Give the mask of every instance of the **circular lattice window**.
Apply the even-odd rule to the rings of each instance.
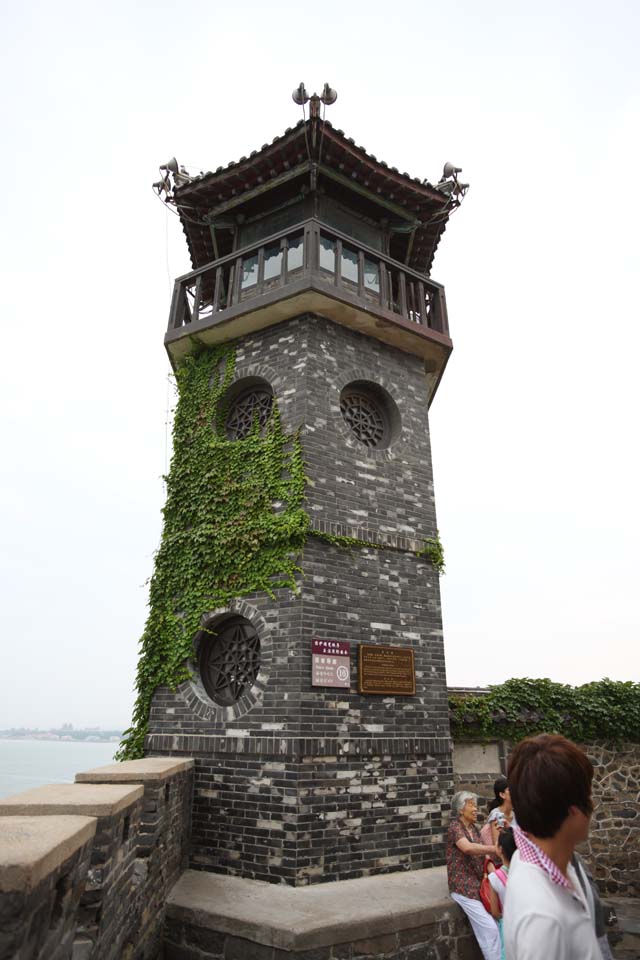
[[[231,401],[225,423],[225,431],[229,440],[239,440],[249,436],[257,420],[260,431],[264,428],[270,416],[273,404],[273,393],[267,385],[256,385],[242,392]]]
[[[199,646],[199,671],[205,690],[214,702],[224,706],[234,705],[245,692],[251,689],[258,675],[260,664],[260,642],[258,634],[252,624],[243,617],[234,617],[224,621],[209,632],[203,631]]]
[[[400,428],[400,418],[396,405],[386,391],[374,384],[358,380],[348,385],[342,390],[340,398],[340,407],[343,419],[357,440],[369,448],[386,448]]]

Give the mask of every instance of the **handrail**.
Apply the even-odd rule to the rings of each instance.
[[[314,217],[306,219],[239,249],[175,279],[176,284],[194,280],[199,275],[207,272],[216,267],[225,265],[254,252],[261,247],[267,246],[293,233],[303,231],[306,226],[313,223],[318,224],[320,228],[329,232],[337,238],[357,247],[372,258],[382,260],[386,263],[437,289],[443,289],[443,285],[425,275],[414,270],[403,263],[343,232],[322,220]]]
[[[356,305],[365,304],[368,311],[375,307],[383,318],[403,319],[446,335],[448,331],[444,286],[368,245],[315,217],[311,217],[243,247],[176,279],[170,308],[169,331],[221,321],[231,308],[237,311],[243,303],[251,311],[251,302],[268,292],[271,297],[303,279],[313,285],[331,283],[338,297]],[[266,265],[271,261],[274,247],[280,260],[275,272],[265,276]],[[293,250],[299,251],[292,267],[288,259]],[[351,255],[344,256],[345,248]]]

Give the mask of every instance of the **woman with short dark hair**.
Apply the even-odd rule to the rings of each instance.
[[[466,791],[460,791],[454,795],[452,802],[452,817],[448,830],[446,852],[448,883],[451,897],[467,915],[485,960],[501,960],[501,947],[498,926],[480,901],[480,885],[483,875],[483,857],[496,854],[496,846],[481,843],[476,823],[478,811],[476,794]]]

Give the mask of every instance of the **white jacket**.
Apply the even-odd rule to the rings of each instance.
[[[553,882],[541,866],[521,862],[517,850],[510,865],[503,925],[506,960],[603,960],[595,934],[592,918],[573,867],[569,865],[567,875],[574,888],[572,892]]]

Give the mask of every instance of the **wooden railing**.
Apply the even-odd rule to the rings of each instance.
[[[410,321],[448,336],[446,304],[443,287],[417,272],[315,219],[300,223],[255,244],[213,262],[176,280],[170,312],[169,331],[209,326],[224,319],[230,310],[243,312],[240,304],[249,311],[260,304],[251,302],[268,294],[289,292],[293,285],[313,281],[314,290],[325,284],[338,296],[361,304],[366,309]]]

